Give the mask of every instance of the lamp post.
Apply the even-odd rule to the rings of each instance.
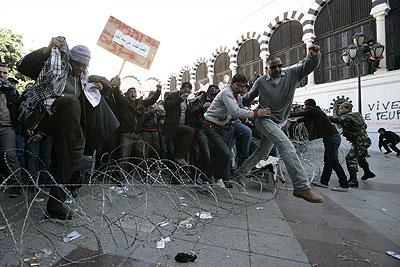
[[[379,43],[372,43],[374,44],[368,43],[369,44],[364,43],[365,39],[365,35],[362,33],[356,33],[353,37],[353,43],[348,46],[342,55],[342,59],[345,64],[349,67],[355,65],[358,77],[358,110],[362,115],[361,90],[361,63],[368,60],[375,61],[379,61],[382,57],[384,49],[383,45]]]

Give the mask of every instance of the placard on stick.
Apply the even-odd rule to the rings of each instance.
[[[122,58],[127,61],[131,62],[145,69],[149,70],[157,51],[160,42],[140,32],[111,16],[110,17],[105,27],[98,40],[97,45]]]

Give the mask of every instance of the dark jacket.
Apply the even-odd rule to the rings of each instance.
[[[206,102],[208,102],[206,94],[202,94],[191,101],[189,102],[187,111],[187,115],[186,124],[191,127],[199,129],[202,128],[202,122],[204,119],[204,114],[206,110],[203,106]]]
[[[119,88],[113,88],[113,96],[115,100],[115,109],[116,115],[120,122],[120,127],[119,129],[121,133],[137,133],[141,132],[143,127],[144,115],[146,107],[153,105],[157,100],[161,94],[161,90],[157,90],[151,97],[145,99],[139,98],[131,102],[127,98],[123,96]]]
[[[181,115],[181,102],[183,101],[181,97],[180,96],[180,91],[176,92],[174,92],[169,94],[165,100],[164,104],[164,108],[166,112],[163,126],[162,131],[165,136],[169,138],[173,138],[176,134],[178,128]]]
[[[388,143],[396,144],[400,142],[400,136],[395,133],[391,131],[385,131],[385,132],[379,135],[379,145],[378,145],[380,149],[382,148],[384,140]]]
[[[317,105],[316,107],[312,107],[308,108],[303,111],[291,114],[290,117],[303,117],[299,119],[298,118],[298,122],[304,122],[309,134],[309,139],[310,141],[315,139],[322,138],[333,135],[333,134],[338,133],[334,125],[330,121],[327,115]]]
[[[82,90],[82,92],[79,98],[81,106],[81,127],[86,140],[86,147],[90,148],[90,150],[99,148],[104,142],[118,127],[119,123],[115,116],[103,97],[101,99],[99,104],[95,107],[90,104]],[[31,52],[20,60],[17,66],[18,71],[34,80],[37,79],[48,57],[42,54],[42,49]],[[107,85],[103,83],[107,80],[101,76],[92,76],[91,81],[96,81],[101,82],[105,88]]]
[[[24,75],[27,76],[33,80],[37,79],[48,57],[41,51],[45,48],[41,48],[28,54],[21,59],[17,64],[17,70]]]
[[[14,130],[17,126],[18,111],[19,105],[19,95],[17,91],[8,81],[1,79],[0,80],[0,93],[5,94],[6,100],[6,104],[10,114],[11,123]]]

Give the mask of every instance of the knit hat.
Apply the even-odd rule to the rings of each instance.
[[[78,62],[87,66],[89,65],[89,63],[91,56],[90,50],[85,46],[83,45],[76,45],[78,46],[74,46],[71,50],[70,59]]]
[[[351,103],[347,102],[342,102],[344,103],[340,104],[340,107],[344,107],[351,110],[353,107],[353,105]]]

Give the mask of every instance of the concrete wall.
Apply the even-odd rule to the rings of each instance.
[[[363,75],[361,82],[362,113],[368,125],[367,130],[372,142],[371,150],[378,150],[378,136],[377,129],[381,127],[400,134],[400,70],[364,76]],[[354,106],[353,110],[357,111],[358,103],[357,95],[358,87],[357,78],[334,82],[303,87],[297,89],[294,102],[303,103],[306,98],[314,98],[319,106],[324,109],[330,114],[333,114],[331,108],[334,101],[339,97],[349,98],[352,102]]]

